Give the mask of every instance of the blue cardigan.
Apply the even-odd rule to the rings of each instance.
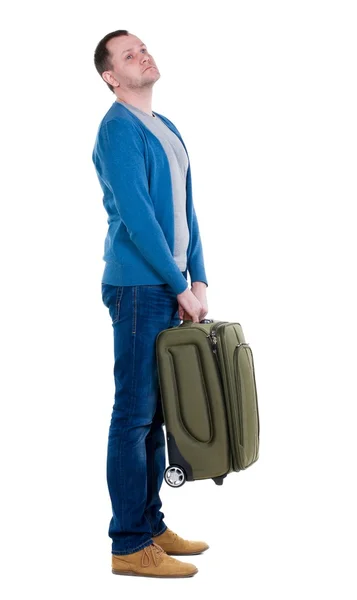
[[[108,230],[104,245],[104,257],[105,265],[102,282],[114,285],[138,285],[168,283],[176,295],[183,292],[188,286],[186,277],[180,270],[173,257],[174,231],[174,221],[171,179],[168,158],[159,140],[137,117],[115,100],[99,125],[92,154],[92,158],[103,193],[103,203],[108,215]],[[193,202],[190,164],[189,162],[186,181],[186,199],[187,219],[190,235],[187,253],[187,269],[190,274],[191,282],[202,281],[208,286],[198,223]],[[179,137],[188,155],[186,147],[179,132],[171,121],[159,113],[154,113]]]

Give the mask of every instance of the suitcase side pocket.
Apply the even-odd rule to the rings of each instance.
[[[259,455],[259,440],[260,430],[258,406],[253,355],[252,351],[248,343],[241,342],[234,348],[233,360],[234,376],[238,418],[238,433],[239,461],[241,470],[247,468],[257,460]]]

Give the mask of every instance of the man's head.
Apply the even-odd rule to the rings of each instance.
[[[136,36],[130,33],[126,30],[117,30],[106,35],[98,44],[95,50],[94,57],[95,67],[112,92],[118,97],[121,89],[122,91],[148,87],[152,87],[155,82],[160,78],[160,73],[153,58],[148,52],[146,45]]]

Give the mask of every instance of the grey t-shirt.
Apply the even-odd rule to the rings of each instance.
[[[159,140],[163,147],[168,159],[171,174],[174,209],[174,248],[173,257],[177,265],[183,273],[187,267],[187,250],[189,242],[189,230],[187,221],[186,204],[186,179],[188,164],[188,159],[186,151],[179,138],[167,126],[158,116],[152,116],[138,108],[128,103],[118,100],[116,100],[138,117],[143,123]]]

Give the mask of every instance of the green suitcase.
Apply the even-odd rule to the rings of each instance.
[[[197,323],[186,319],[178,326],[161,331],[156,338],[156,354],[161,398],[166,434],[169,465],[165,471],[165,482],[172,487],[179,487],[186,482],[211,478],[220,486],[227,474],[243,470],[252,465],[259,458],[259,444],[260,428],[255,373],[252,350],[245,340],[240,323],[205,319]]]

